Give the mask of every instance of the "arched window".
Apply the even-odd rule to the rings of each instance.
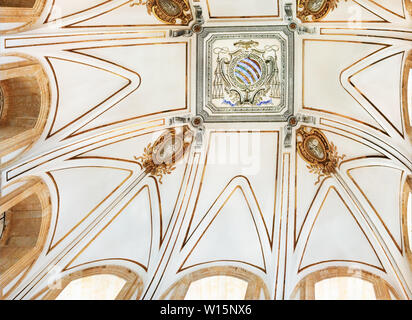
[[[247,281],[231,276],[211,276],[194,281],[190,284],[187,292],[184,299],[187,300],[241,300],[245,299],[246,294],[248,285]]]
[[[409,175],[406,180],[403,191],[402,198],[402,228],[406,255],[409,262],[410,267],[412,268],[412,175]]]
[[[50,223],[51,210],[50,203],[50,198],[47,186],[39,178],[34,178],[27,181],[13,191],[1,198],[0,199],[0,209],[3,226],[0,241],[0,298],[6,297],[8,292],[13,289],[8,287],[9,282],[16,278],[21,272],[30,267],[33,262],[38,258],[43,248],[47,235]]]
[[[7,29],[0,31],[0,34],[3,34],[15,32],[19,32],[25,30],[37,21],[41,14],[43,10],[47,0],[0,0],[0,23],[8,24]]]
[[[46,290],[47,292],[42,299],[45,300],[125,300],[130,299],[137,290],[137,297],[141,296],[142,288],[142,283],[139,277],[133,271],[121,266],[103,266],[99,267],[94,267],[75,272],[55,282],[52,287],[43,289],[37,296],[42,295]]]
[[[266,287],[263,281],[258,277],[250,272],[240,268],[228,267],[213,267],[194,272],[186,276],[177,282],[162,295],[161,299],[170,300],[261,300],[268,299],[269,295]]]
[[[24,57],[17,57],[18,61],[0,65],[0,153],[1,163],[6,166],[10,159],[10,154],[24,150],[39,138],[44,128],[48,116],[50,100],[49,86],[47,77],[42,67],[39,63],[32,59]]]
[[[293,293],[291,298],[295,300],[398,300],[399,298],[391,286],[385,281],[379,277],[371,273],[361,270],[353,269],[345,267],[333,267],[314,272],[310,274],[300,281]]]

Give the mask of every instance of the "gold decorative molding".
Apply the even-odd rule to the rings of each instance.
[[[319,130],[315,128],[301,127],[297,131],[297,149],[300,156],[309,164],[307,167],[311,173],[318,175],[318,179],[315,185],[319,183],[321,179],[329,177],[335,172],[345,155],[338,155],[337,148],[333,143],[328,141],[325,135]]]
[[[151,143],[145,148],[142,156],[134,157],[148,174],[159,179],[159,183],[162,183],[162,179],[164,175],[169,174],[175,169],[174,164],[182,158],[183,158],[193,140],[193,134],[187,125],[181,128],[174,128],[167,130],[167,132],[161,135],[153,144]]]
[[[149,15],[153,14],[157,19],[168,24],[176,24],[178,18],[181,20],[181,24],[186,25],[193,19],[190,9],[190,7],[187,0],[148,0],[145,2],[142,0],[136,0],[130,4],[130,7],[142,5],[146,5]]]
[[[298,0],[298,6],[297,17],[303,22],[315,22],[323,19],[328,13],[336,8],[340,0]]]

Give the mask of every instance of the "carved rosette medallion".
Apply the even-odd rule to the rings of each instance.
[[[323,19],[328,13],[336,8],[338,3],[341,0],[298,0],[298,6],[297,17],[303,22],[315,22]]]
[[[297,150],[299,154],[309,165],[307,166],[310,171],[318,176],[318,181],[314,184],[318,184],[322,178],[330,177],[332,173],[335,173],[338,166],[341,161],[346,155],[339,156],[335,145],[327,140],[326,136],[319,130],[315,128],[301,127],[296,131],[297,139]]]
[[[135,158],[145,171],[151,175],[158,178],[160,183],[162,183],[162,179],[165,174],[170,174],[175,169],[174,164],[183,158],[185,154],[188,150],[193,140],[193,134],[187,125],[180,128],[173,128],[168,130],[157,139],[153,144],[151,142],[144,150],[143,155]]]
[[[181,20],[181,24],[186,25],[192,20],[192,16],[189,4],[186,0],[148,0],[146,3],[147,9],[149,14],[155,14],[156,18],[163,22],[170,24],[176,24],[178,18]]]

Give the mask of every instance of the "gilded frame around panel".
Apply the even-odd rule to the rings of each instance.
[[[197,40],[196,54],[197,60],[202,62],[197,64],[196,69],[197,73],[196,78],[197,83],[196,90],[196,114],[202,116],[205,122],[217,123],[238,122],[286,122],[289,117],[294,114],[294,89],[295,83],[294,78],[295,66],[294,62],[295,46],[295,34],[285,25],[277,25],[273,26],[267,25],[261,26],[241,26],[219,27],[210,27],[204,28],[202,32],[197,35]],[[211,38],[209,35],[217,39],[229,37],[236,39],[247,38],[249,39],[260,38],[264,39],[270,36],[280,38],[286,43],[282,48],[282,59],[286,60],[283,75],[285,83],[286,93],[284,99],[283,113],[254,111],[251,115],[244,112],[233,113],[229,112],[224,113],[216,111],[210,113],[204,109],[210,109],[213,107],[208,99],[208,88],[207,84],[209,76],[211,63],[211,59],[209,56],[208,42]]]

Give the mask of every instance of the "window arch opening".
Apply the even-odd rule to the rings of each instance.
[[[308,275],[299,282],[291,296],[292,300],[398,300],[399,298],[394,289],[384,280],[378,276],[369,272],[363,270],[344,267],[332,267],[314,272]]]

